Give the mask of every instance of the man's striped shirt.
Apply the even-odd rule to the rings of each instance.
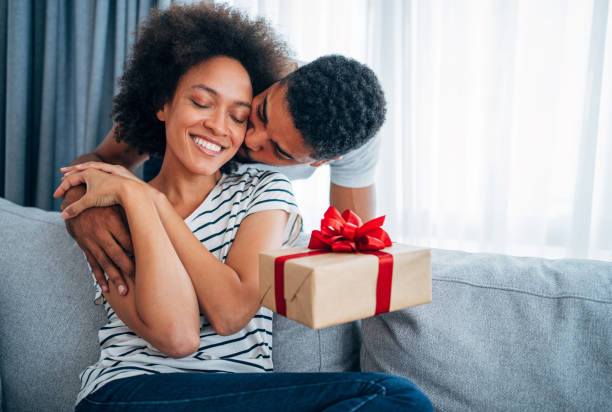
[[[96,303],[103,302],[109,322],[99,330],[100,358],[97,363],[85,369],[81,374],[81,388],[76,404],[106,383],[118,379],[143,374],[183,372],[261,372],[272,371],[272,314],[270,310],[262,307],[244,329],[230,336],[217,335],[205,317],[201,315],[200,347],[193,355],[178,359],[167,357],[133,332],[121,321],[103,297],[100,289],[94,279],[96,290]],[[287,211],[290,216],[283,238],[285,245],[292,244],[300,233],[301,219],[292,191],[290,183],[282,174],[250,168],[240,174],[222,175],[220,180],[200,206],[184,221],[205,247],[221,261],[225,261],[240,224],[249,215],[266,210],[278,209]]]

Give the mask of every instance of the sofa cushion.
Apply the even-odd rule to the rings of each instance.
[[[315,330],[280,315],[274,314],[273,362],[275,372],[330,372],[359,371],[359,354],[361,338],[360,322],[352,322],[321,329]]]
[[[4,412],[21,411],[57,411],[72,410],[80,384],[78,373],[98,359],[97,330],[106,320],[103,308],[92,303],[93,287],[84,255],[67,233],[58,212],[47,212],[39,209],[22,207],[0,198],[0,225],[2,229],[0,240],[0,378],[2,384],[2,405]],[[356,322],[315,331],[280,316],[274,316],[273,362],[276,371],[336,371],[357,370],[359,361],[360,325]]]
[[[273,365],[276,372],[328,372],[359,371],[359,353],[361,342],[361,326],[359,321],[351,322],[322,329],[314,330],[285,317],[274,313]],[[310,236],[302,232],[294,246],[306,246],[309,242]]]
[[[361,353],[361,366],[364,371],[386,372],[404,376],[416,383],[429,397],[437,410],[604,410],[610,407],[610,391],[612,378],[612,263],[582,260],[551,260],[434,250],[432,256],[433,300],[430,304],[366,319],[362,322],[363,342]]]

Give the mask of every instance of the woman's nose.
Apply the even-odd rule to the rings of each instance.
[[[213,131],[214,135],[221,136],[227,135],[227,128],[226,117],[222,110],[217,110],[209,116],[203,120],[203,125]]]

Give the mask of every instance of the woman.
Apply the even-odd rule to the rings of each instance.
[[[230,174],[231,160],[243,141],[253,95],[279,77],[284,67],[284,49],[262,22],[252,22],[222,6],[174,6],[163,12],[154,12],[141,29],[113,108],[117,138],[150,154],[165,154],[160,173],[147,185],[124,168],[95,162],[63,169],[65,176],[54,196],[59,197],[73,185],[86,184],[87,194],[62,212],[67,219],[90,207],[120,204],[125,212],[132,238],[136,271],[135,280],[127,280],[131,292],[123,297],[115,288],[97,289],[97,297],[104,301],[109,321],[100,331],[101,359],[81,374],[82,387],[77,400],[77,410],[241,410],[259,408],[300,410],[389,408],[404,409],[410,406],[430,408],[429,402],[416,387],[404,379],[378,374],[264,374],[272,370],[271,349],[271,311],[259,307],[257,256],[260,251],[288,244],[299,234],[301,222],[289,182],[280,174],[248,169],[243,175]]]

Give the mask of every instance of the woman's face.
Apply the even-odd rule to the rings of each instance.
[[[207,60],[189,69],[180,79],[172,101],[166,103],[162,109],[157,112],[158,119],[165,122],[166,136],[166,157],[170,156],[176,159],[193,174],[211,175],[232,158],[243,142],[251,107],[252,93],[251,81],[247,72],[237,60],[222,55]]]

